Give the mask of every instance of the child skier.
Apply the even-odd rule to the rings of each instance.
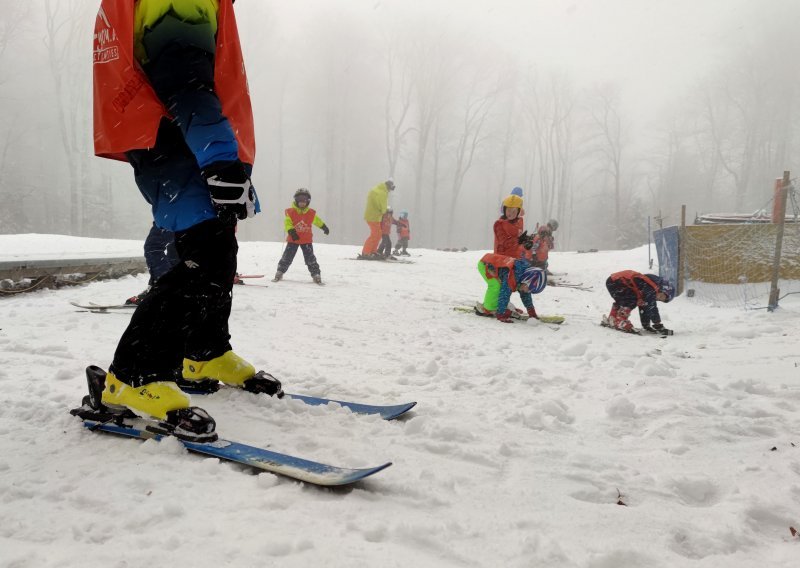
[[[542,268],[531,267],[527,261],[493,253],[488,253],[478,262],[478,270],[487,285],[487,291],[484,298],[483,311],[476,307],[476,311],[479,315],[494,316],[500,321],[506,323],[511,323],[512,310],[508,309],[510,299],[512,292],[519,292],[522,302],[526,309],[529,317],[538,319],[532,300],[532,294],[539,294],[545,289],[547,282],[546,273]]]
[[[392,225],[397,223],[393,216],[393,211],[392,207],[388,207],[381,220],[381,241],[377,253],[381,256],[385,258],[391,257],[392,247],[391,237],[390,237]]]
[[[554,248],[554,242],[553,233],[559,226],[558,221],[551,219],[545,224],[541,226],[532,238],[531,257],[531,264],[535,266],[543,268],[547,270],[548,266],[549,251]]]
[[[522,210],[523,202],[522,198],[516,195],[510,195],[502,201],[502,215],[494,224],[494,254],[509,256],[515,259],[522,257],[523,245],[528,236],[523,232],[522,226],[523,222],[520,214]]]
[[[310,193],[307,188],[300,188],[295,192],[292,206],[285,210],[285,229],[287,233],[286,244],[283,254],[279,262],[276,274],[272,281],[277,282],[281,280],[284,274],[292,263],[298,248],[302,249],[304,259],[312,278],[315,283],[322,285],[320,269],[313,251],[313,242],[312,225],[316,226],[322,230],[325,235],[329,235],[329,229],[315,211],[309,207],[311,198]]]
[[[606,286],[614,301],[609,315],[603,318],[604,323],[619,330],[631,333],[638,333],[628,318],[633,308],[638,306],[641,323],[644,330],[653,333],[661,333],[665,335],[671,335],[671,331],[663,326],[656,303],[657,301],[668,302],[672,300],[675,294],[675,289],[667,280],[652,274],[644,274],[631,270],[624,270],[610,275],[606,282]]]
[[[398,238],[394,253],[396,255],[410,256],[407,250],[408,243],[410,239],[410,224],[408,218],[408,211],[401,211],[399,219],[396,221]]]
[[[520,187],[514,187],[509,195],[514,195],[519,197],[524,200],[523,189]],[[524,217],[525,213],[524,209],[521,208],[520,217]],[[503,205],[501,202],[501,206],[500,210],[502,216],[503,213]]]

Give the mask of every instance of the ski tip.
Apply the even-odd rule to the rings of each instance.
[[[418,404],[414,401],[405,404],[394,407],[392,411],[387,413],[383,416],[384,420],[393,420],[400,417],[404,415]]]
[[[292,477],[300,481],[321,487],[342,487],[351,485],[362,481],[384,470],[393,465],[391,461],[377,466],[353,469],[344,469],[336,468],[327,474],[313,475],[298,475]]]
[[[326,484],[328,486],[342,486],[351,484],[365,479],[388,468],[393,465],[393,462],[387,462],[378,466],[366,468],[355,469],[351,475],[342,477],[339,479]]]

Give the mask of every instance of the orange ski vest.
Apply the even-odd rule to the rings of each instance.
[[[636,284],[633,278],[639,278],[649,285],[657,292],[659,291],[658,285],[646,276],[636,271],[630,270],[624,270],[611,274],[610,279],[615,282],[620,281],[622,282],[624,286],[634,291],[638,303],[643,301],[642,293]]]
[[[514,268],[516,260],[515,258],[505,255],[494,253],[487,253],[480,260],[485,264],[486,268],[485,273],[487,278],[499,279],[499,268],[509,268],[508,283],[509,288],[513,291],[517,291],[517,285]]]
[[[161,118],[170,115],[156,95],[133,53],[133,26],[135,2],[131,0],[103,0],[96,21],[93,43],[94,127],[94,149],[97,156],[127,161],[124,153],[129,150],[154,147]],[[252,166],[255,159],[255,139],[251,105],[247,81],[232,2],[228,0],[220,0],[219,7],[215,62],[215,90],[221,102],[223,113],[229,121],[237,139],[239,160]]]
[[[397,233],[400,238],[410,238],[410,223],[408,219],[401,218],[397,220]]]
[[[313,236],[312,227],[316,214],[314,209],[308,208],[305,213],[298,212],[293,206],[285,210],[285,214],[290,218],[299,237],[298,241],[293,240],[288,234],[285,242],[297,244],[308,244],[313,242]]]

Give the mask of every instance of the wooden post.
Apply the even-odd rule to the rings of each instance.
[[[773,195],[773,206],[771,216],[771,221],[774,225],[778,223],[781,216],[780,209],[780,205],[781,201],[780,196],[783,186],[783,178],[777,178],[775,181],[775,185]],[[785,217],[785,210],[784,215]]]
[[[773,221],[776,226],[776,238],[775,253],[773,262],[771,286],[768,305],[768,311],[774,311],[778,306],[778,297],[780,292],[778,285],[782,248],[784,233],[785,216],[787,196],[790,183],[790,171],[784,171],[781,192],[775,197],[778,201],[777,206],[773,209],[775,213]]]
[[[686,255],[685,255],[686,231],[686,205],[681,205],[681,224],[679,233],[678,252],[678,270],[677,295],[682,294],[684,289],[685,269]]]

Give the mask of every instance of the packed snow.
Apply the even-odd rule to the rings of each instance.
[[[315,244],[326,287],[313,284],[299,255],[281,283],[255,278],[236,288],[231,324],[234,349],[257,366],[280,377],[289,392],[376,403],[419,402],[405,418],[389,422],[336,408],[316,407],[230,390],[193,400],[212,414],[223,437],[335,465],[360,468],[390,461],[395,465],[348,489],[325,489],[187,453],[176,440],[142,442],[89,432],[68,412],[86,394],[84,368],[90,364],[108,365],[130,314],[80,312],[69,301],[119,302],[145,288],[146,275],[0,298],[0,566],[17,568],[193,566],[280,567],[428,566],[435,567],[796,567],[800,561],[800,544],[789,528],[800,527],[800,325],[800,301],[788,296],[776,312],[706,307],[685,296],[660,307],[666,326],[676,331],[671,338],[625,335],[597,325],[612,303],[603,284],[609,273],[626,268],[647,272],[647,250],[551,254],[551,268],[559,279],[591,287],[590,291],[551,286],[534,300],[539,313],[566,316],[561,327],[532,321],[510,325],[452,310],[482,299],[484,285],[475,267],[483,252],[457,253],[413,249],[412,265],[354,261],[356,246]],[[141,242],[26,235],[0,237],[3,258],[141,253]],[[239,268],[245,274],[274,274],[282,243],[241,242]]]

